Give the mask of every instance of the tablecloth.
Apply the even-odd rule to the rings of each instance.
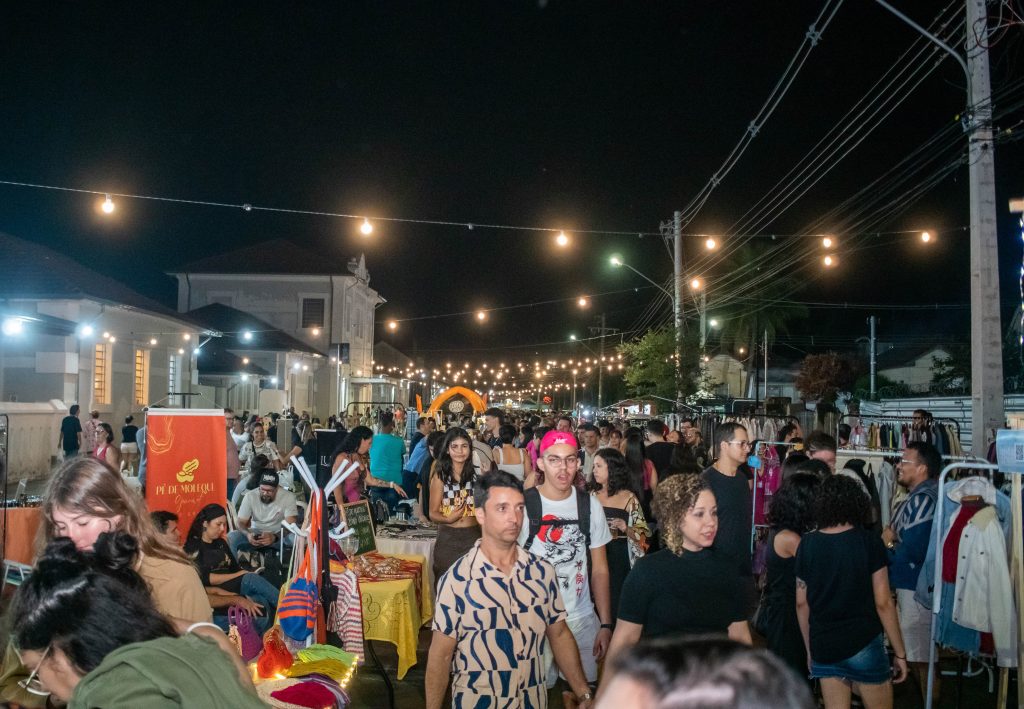
[[[432,599],[436,582],[433,573],[433,555],[436,538],[415,538],[403,536],[394,537],[377,535],[375,538],[377,551],[386,555],[394,555],[411,554],[424,556],[425,560],[424,571],[429,582],[430,595]]]
[[[41,522],[41,509],[37,507],[21,507],[6,509],[6,530],[4,530],[4,513],[0,510],[0,536],[6,531],[3,555],[5,561],[14,561],[19,563],[31,565],[35,559],[34,546],[37,532]]]
[[[396,647],[398,656],[397,679],[402,680],[410,667],[416,664],[420,628],[431,620],[433,609],[432,587],[425,572],[420,577],[420,588],[418,593],[413,579],[400,579],[380,581],[360,579],[360,589],[363,619],[364,639],[393,643]],[[415,561],[426,566],[425,556],[414,554],[388,554],[397,558]]]

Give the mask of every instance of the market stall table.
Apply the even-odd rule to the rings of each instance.
[[[424,569],[417,579],[408,578],[381,580],[359,578],[364,636],[365,641],[385,641],[396,646],[398,657],[397,677],[400,681],[415,663],[420,628],[431,620],[433,611],[433,588]],[[388,554],[387,556],[418,563],[425,569],[427,562],[424,556],[417,554]]]
[[[430,592],[432,599],[437,580],[433,576],[433,556],[436,539],[436,530],[425,530],[417,529],[395,534],[376,534],[375,539],[377,552],[387,555],[398,555],[405,554],[420,555],[425,558],[424,573],[429,583]]]

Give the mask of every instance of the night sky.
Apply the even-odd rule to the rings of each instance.
[[[630,330],[655,294],[641,278],[607,264],[614,252],[659,282],[671,273],[671,259],[653,232],[695,196],[740,139],[825,3],[800,0],[748,2],[546,2],[145,3],[7,3],[0,14],[0,179],[107,191],[263,206],[469,223],[543,227],[570,233],[571,247],[557,251],[551,232],[378,222],[369,239],[349,220],[120,199],[113,219],[97,213],[93,196],[0,186],[0,229],[61,251],[172,305],[174,282],[162,274],[188,261],[268,239],[285,238],[336,261],[341,273],[348,256],[364,252],[374,285],[389,302],[378,311],[378,335],[435,365],[449,357],[533,356],[585,329],[603,311],[610,327]],[[854,105],[913,42],[917,34],[869,0],[844,2],[774,115],[685,231],[720,234],[729,229]],[[968,296],[967,169],[963,166],[875,231],[938,230],[939,242],[923,249],[914,234],[857,237],[870,248],[844,253],[851,236],[838,232],[840,267],[823,274],[818,254],[781,256],[804,285],[789,297],[802,301],[874,304],[966,304]],[[755,229],[758,234],[805,234],[819,218],[952,122],[965,103],[962,72],[946,60],[850,154],[790,208]],[[798,356],[811,334],[838,341],[866,334],[866,315],[882,316],[881,337],[891,341],[927,332],[966,341],[967,312],[815,309],[775,348],[781,356]],[[1019,302],[1020,239],[1006,201],[1024,193],[1021,143],[1009,141],[996,152],[1004,310]],[[1024,75],[1022,27],[1001,34],[992,51],[992,88],[1011,92]],[[635,288],[642,290],[595,298],[586,312],[570,301],[493,313],[484,327],[468,316],[408,321],[392,336],[379,327],[388,318],[405,319]],[[703,238],[687,237],[686,259],[721,279],[732,269],[728,249],[714,262],[702,261]],[[926,25],[945,3],[907,2],[899,6]],[[1016,107],[997,127],[1016,126],[1024,111]],[[579,230],[618,231],[629,235],[587,235]]]

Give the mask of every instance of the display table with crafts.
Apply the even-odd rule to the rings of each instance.
[[[356,557],[351,567],[358,577],[358,589],[362,614],[362,630],[365,641],[383,641],[395,645],[398,657],[397,677],[400,681],[416,662],[419,633],[422,626],[430,621],[433,613],[433,589],[426,574],[427,562],[423,555],[415,554],[382,555],[373,551]],[[339,589],[346,587],[342,576],[345,568],[332,562],[331,569],[332,580]]]
[[[385,555],[419,555],[425,558],[424,572],[432,595],[437,581],[433,576],[433,556],[437,533],[436,527],[414,527],[407,529],[399,529],[386,525],[381,525],[377,530],[375,537],[376,550]]]

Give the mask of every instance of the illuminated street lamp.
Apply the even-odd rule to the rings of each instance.
[[[398,326],[398,322],[394,320],[390,320],[385,324],[388,330],[393,332],[397,330]]]

